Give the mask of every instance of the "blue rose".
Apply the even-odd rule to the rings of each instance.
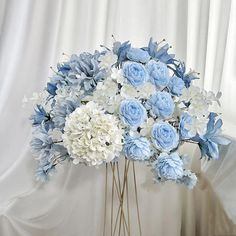
[[[141,161],[148,160],[150,157],[151,156],[150,143],[146,138],[142,137],[129,137],[125,139],[125,142],[123,150],[124,153],[127,158],[132,160]]]
[[[188,129],[187,125],[191,125],[193,124],[193,120],[191,115],[190,115],[186,112],[184,112],[181,114],[179,126],[180,134],[181,138],[184,139],[189,139],[193,137],[195,135],[192,135],[189,131],[189,127]]]
[[[135,62],[125,62],[123,65],[123,74],[126,79],[128,83],[136,87],[143,85],[148,79],[148,74],[145,68],[142,64]]]
[[[146,120],[147,116],[146,110],[140,102],[134,99],[129,99],[131,100],[125,100],[121,102],[119,111],[120,117],[120,118],[124,123],[125,124],[133,127],[137,127],[141,125]]]
[[[177,153],[173,153],[169,155],[164,153],[162,153],[154,163],[153,161],[153,171],[157,180],[173,180],[175,181],[183,176],[184,171],[183,168],[183,162],[179,155]]]
[[[168,123],[166,122],[158,122],[153,125],[151,132],[151,136],[153,143],[158,150],[160,150],[168,152],[172,150],[178,146],[179,140],[179,136],[177,133],[176,129]]]
[[[175,105],[170,94],[164,91],[163,92],[159,91],[158,91],[150,97],[146,104],[147,108],[147,109],[151,109],[154,115],[161,118],[165,118],[164,119],[169,117],[173,114],[175,107]]]
[[[127,53],[127,58],[132,61],[144,63],[148,62],[150,58],[150,56],[148,52],[143,50],[139,48],[130,48],[130,49]]]
[[[184,82],[181,78],[174,76],[174,77],[170,79],[168,86],[168,87],[173,95],[179,96],[182,95],[182,92],[185,87],[185,83]]]
[[[167,86],[169,82],[169,73],[167,65],[164,63],[159,61],[157,62],[154,60],[150,60],[147,64],[146,66],[148,71],[151,82],[157,86],[158,88],[162,88]]]

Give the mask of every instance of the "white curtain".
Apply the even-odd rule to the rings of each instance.
[[[0,149],[1,153],[0,176],[0,235],[7,236],[32,236],[42,235],[55,236],[66,235],[71,236],[80,235],[89,236],[102,234],[104,168],[97,170],[83,167],[63,166],[48,184],[42,186],[34,182],[34,173],[35,163],[29,150],[30,128],[28,111],[22,108],[22,99],[25,95],[29,98],[34,91],[41,91],[52,72],[49,67],[66,58],[61,53],[69,54],[97,50],[100,44],[112,46],[112,33],[118,41],[129,40],[136,46],[145,46],[152,35],[156,40],[166,39],[173,47],[172,51],[190,67],[201,73],[201,80],[196,83],[209,90],[222,91],[222,111],[227,122],[225,133],[235,138],[235,127],[236,111],[234,103],[236,99],[236,0],[93,0],[0,0],[0,131]],[[140,194],[143,225],[143,234],[148,236],[157,235],[211,235],[216,234],[229,235],[235,233],[235,227],[231,221],[236,222],[236,210],[235,175],[228,175],[227,165],[235,167],[235,151],[227,151],[227,159],[224,159],[225,150],[222,154],[223,161],[217,166],[204,166],[202,173],[199,158],[195,157],[192,164],[200,176],[199,185],[193,192],[172,184],[147,188],[140,187]],[[148,170],[144,167],[138,166],[138,181],[141,185]],[[208,174],[218,170],[225,174],[215,176]],[[229,184],[219,184],[225,181]],[[223,194],[226,190],[229,194]]]

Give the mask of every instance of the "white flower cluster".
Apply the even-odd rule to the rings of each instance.
[[[83,89],[82,91],[80,86],[73,87],[71,86],[63,86],[65,87],[61,87],[57,89],[57,93],[55,97],[55,100],[58,102],[62,101],[68,98],[69,97],[73,98],[74,97],[79,97],[83,95]]]
[[[91,101],[86,104],[78,108],[67,117],[64,130],[63,139],[64,145],[67,149],[69,153],[75,164],[80,163],[84,163],[90,166],[100,165],[105,162],[109,162],[120,155],[120,153],[122,150],[122,146],[123,130],[119,127],[119,123],[118,119],[114,116],[109,114],[105,114],[103,109],[96,103]]]
[[[114,54],[110,51],[109,51],[105,54],[100,56],[99,59],[100,62],[99,65],[100,68],[109,68],[116,63],[118,58],[117,59],[117,55]]]
[[[204,90],[202,90],[198,87],[192,85],[191,87],[187,88],[184,89],[182,94],[179,99],[183,102],[187,103],[191,103],[190,104],[187,108],[184,109],[188,112],[188,114],[192,116],[192,124],[189,124],[185,126],[189,129],[191,136],[195,136],[197,134],[203,135],[206,131],[208,120],[209,111],[209,107],[213,104],[214,101],[218,103],[219,105],[219,102],[220,94],[215,95],[214,93],[210,91],[208,92]]]
[[[84,101],[95,101],[100,105],[107,111],[110,113],[118,114],[118,110],[120,105],[120,102],[125,99],[130,99],[141,98],[146,99],[150,97],[156,90],[155,86],[154,85],[150,83],[146,83],[138,88],[136,88],[133,86],[124,82],[123,72],[122,69],[112,68],[109,75],[105,80],[98,83],[96,89],[93,93],[93,95],[85,98]],[[122,87],[119,93],[119,84],[123,86]],[[109,69],[109,66],[108,68],[105,69]]]

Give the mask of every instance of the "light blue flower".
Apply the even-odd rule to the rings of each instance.
[[[51,95],[55,96],[58,87],[67,86],[76,86],[80,85],[82,89],[86,91],[91,92],[96,88],[97,82],[105,78],[106,73],[104,69],[99,68],[99,64],[98,59],[101,53],[96,50],[94,54],[88,53],[82,53],[78,56],[74,54],[70,57],[70,60],[57,65],[58,73],[52,77],[50,81],[47,86],[47,90]]]
[[[71,68],[70,63],[73,62],[73,59],[77,60],[77,56],[74,54],[70,57],[69,61],[63,62],[64,63],[59,63],[58,62],[57,67],[59,74],[60,74],[64,76],[67,76],[71,70]]]
[[[132,61],[138,62],[145,63],[149,61],[150,57],[147,51],[145,51],[139,48],[130,48],[127,53],[127,58]]]
[[[137,127],[144,123],[147,117],[147,114],[145,109],[142,104],[138,101],[134,99],[128,99],[130,100],[125,100],[121,102],[119,112],[120,118],[124,123],[124,124],[128,125],[132,127]]]
[[[164,91],[163,92],[159,91],[158,91],[150,97],[146,104],[147,109],[151,110],[154,115],[163,119],[171,117],[172,113],[173,114],[175,107],[174,101],[173,100],[170,94]]]
[[[164,153],[162,153],[157,159],[157,160],[152,163],[152,164],[154,175],[157,181],[160,181],[171,180],[175,181],[183,176],[183,163],[180,157],[177,153],[173,153],[169,155]]]
[[[35,128],[32,133],[33,137],[30,143],[31,149],[34,154],[38,156],[38,160],[42,163],[46,163],[53,153],[52,150],[53,141],[51,137],[48,133],[48,132],[43,125],[40,125]]]
[[[71,72],[73,72],[77,74],[83,75],[87,77],[92,77],[96,78],[95,80],[99,79],[95,77],[101,72],[98,65],[99,64],[98,59],[101,54],[100,53],[96,51],[94,54],[88,53],[86,52],[82,53],[78,56],[74,54],[71,57],[68,63],[67,64],[69,65],[70,69],[66,75],[68,76]],[[59,71],[61,71],[61,70],[58,66]]]
[[[183,89],[185,88],[185,84],[183,80],[180,78],[175,76],[171,78],[169,82],[168,87],[173,95],[179,96],[182,95]]]
[[[76,108],[80,106],[80,99],[79,99],[76,97],[68,97],[68,98],[61,100],[57,101],[54,106],[52,113],[53,117],[53,120],[55,127],[61,129],[59,130],[63,130],[65,123],[66,117],[73,112]]]
[[[150,81],[154,84],[159,88],[163,88],[167,86],[170,78],[168,69],[167,65],[159,61],[157,62],[154,60],[152,60],[148,62],[146,66],[148,73],[149,73]]]
[[[181,178],[177,179],[177,181],[176,182],[180,184],[184,184],[186,186],[190,189],[193,189],[197,182],[197,176],[189,170],[184,170],[183,175]]]
[[[54,128],[54,125],[51,118],[50,114],[45,111],[44,107],[40,105],[36,105],[35,110],[34,108],[35,114],[33,114],[30,118],[31,121],[32,119],[32,125],[34,126],[38,126],[42,124],[44,124],[44,126],[46,129],[47,130]]]
[[[149,55],[153,58],[157,59],[164,63],[169,64],[175,64],[173,63],[177,60],[174,59],[175,55],[173,54],[169,54],[168,51],[170,47],[168,44],[164,44],[163,46],[160,46],[163,41],[159,43],[155,42],[154,43],[151,37],[148,46],[149,47],[142,48],[147,51],[148,51]]]
[[[179,136],[175,128],[168,123],[166,122],[158,122],[153,125],[151,132],[151,136],[153,143],[158,150],[164,151],[168,152],[174,149],[178,146],[179,142]]]
[[[186,70],[185,63],[180,61],[178,65],[174,65],[176,66],[176,69],[174,71],[175,75],[182,79],[184,81],[186,89],[187,88],[189,88],[191,84],[192,80],[199,79],[198,75],[199,74],[194,71],[191,71],[187,73],[186,74]]]
[[[140,86],[144,84],[145,84],[148,79],[148,75],[146,70],[144,66],[142,64],[135,62],[125,62],[123,65],[123,74],[127,82],[132,85],[136,87]]]
[[[55,164],[55,159],[57,159],[57,164],[59,161],[63,161],[68,157],[68,153],[66,149],[63,145],[59,143],[55,143],[51,136],[45,128],[44,125],[41,125],[36,127],[33,131],[32,135],[32,139],[30,143],[32,152],[36,157],[37,163],[38,161],[38,166],[36,172],[36,179],[44,182],[48,179],[49,175],[50,175],[54,172],[56,163]]]
[[[180,120],[179,127],[181,139],[189,139],[193,137],[193,135],[188,131],[190,131],[188,127],[187,126],[187,125],[191,125],[193,124],[193,120],[192,116],[187,113],[188,112],[183,112],[180,117]]]
[[[46,89],[49,94],[54,97],[57,93],[57,89],[66,86],[75,87],[82,82],[79,80],[74,72],[70,71],[66,75],[58,73],[54,75],[50,78],[50,82],[47,83],[47,85]]]
[[[114,55],[115,53],[118,57],[118,63],[120,64],[127,59],[127,53],[131,47],[131,44],[127,41],[123,43],[116,41],[113,45],[113,49]]]
[[[123,151],[126,157],[131,160],[140,161],[144,161],[149,159],[151,155],[150,144],[150,143],[146,138],[142,137],[127,137],[125,140]]]
[[[49,180],[49,176],[50,176],[55,173],[55,165],[53,165],[53,164],[49,162],[47,163],[43,166],[39,166],[36,170],[35,174],[36,178],[36,180],[41,182],[45,182]]]
[[[95,88],[98,81],[102,80],[105,76],[106,75],[105,70],[100,68],[98,59],[100,56],[102,54],[96,51],[95,52],[94,54],[87,53],[83,53],[78,56],[74,56],[74,60],[70,63],[71,68],[74,73],[80,75],[80,80],[81,80],[80,84],[85,91],[93,91]]]
[[[48,82],[47,85],[46,89],[49,94],[53,96],[55,96],[56,95],[57,85],[51,82]]]
[[[209,116],[209,120],[207,126],[207,130],[205,134],[201,136],[198,135],[192,138],[192,140],[198,142],[201,152],[202,157],[206,157],[209,159],[218,159],[219,157],[219,150],[218,146],[219,144],[224,145],[228,145],[230,142],[230,140],[226,138],[221,135],[221,128],[223,124],[222,120],[220,119],[219,118],[216,122],[215,119],[217,115],[216,113],[211,112]]]

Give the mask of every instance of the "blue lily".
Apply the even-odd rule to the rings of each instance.
[[[113,51],[118,57],[118,63],[120,64],[127,59],[127,53],[130,49],[131,47],[131,43],[130,45],[129,41],[125,41],[125,42],[121,44],[120,42],[115,42],[113,45]]]
[[[211,159],[218,159],[219,157],[219,144],[224,145],[228,145],[230,142],[230,140],[226,138],[221,135],[221,128],[223,124],[222,120],[220,119],[219,118],[216,122],[215,119],[217,115],[216,113],[211,112],[209,115],[209,120],[207,126],[207,131],[204,135],[200,136],[197,136],[191,139],[194,141],[198,141],[201,152],[202,157],[206,157],[210,160]]]
[[[142,48],[147,51],[152,58],[157,59],[164,63],[169,64],[174,64],[175,60],[174,57],[176,56],[173,54],[169,54],[168,51],[170,47],[169,44],[164,44],[164,45],[160,47],[160,45],[163,41],[161,43],[153,42],[153,40],[151,37],[149,41],[148,47],[147,47]]]
[[[198,75],[195,71],[191,71],[187,73],[186,72],[186,68],[185,63],[180,61],[178,65],[177,65],[175,70],[174,71],[175,75],[182,79],[184,81],[186,89],[187,88],[189,88],[191,84],[192,80],[199,79]]]
[[[68,73],[69,73],[71,69],[70,64],[69,62],[66,62],[62,63],[58,63],[57,66],[58,72],[62,73],[64,75],[68,75]]]
[[[46,130],[48,130],[54,126],[49,113],[47,113],[43,107],[43,106],[40,105],[36,105],[35,110],[35,114],[33,114],[30,118],[31,121],[32,119],[32,125],[34,126],[38,126],[42,124],[43,123],[44,125]]]
[[[47,84],[47,88],[46,89],[49,94],[53,96],[57,95],[56,94],[57,87],[56,84],[55,84],[48,82]]]

